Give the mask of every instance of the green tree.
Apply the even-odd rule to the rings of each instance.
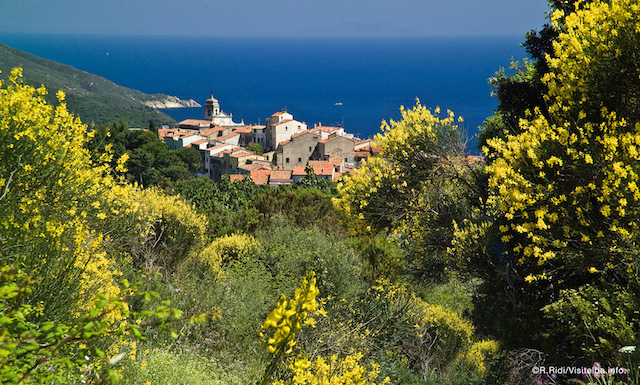
[[[260,155],[261,155],[264,153],[264,149],[262,145],[259,143],[251,142],[246,148],[247,150],[252,151]]]
[[[155,120],[150,120],[149,127],[149,131],[156,135],[158,137],[159,135],[158,128],[156,123]]]

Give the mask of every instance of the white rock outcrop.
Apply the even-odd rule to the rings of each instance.
[[[163,96],[155,100],[149,100],[142,103],[148,106],[157,109],[187,108],[197,108],[202,106],[193,99],[187,100],[182,100],[174,96],[163,95]]]

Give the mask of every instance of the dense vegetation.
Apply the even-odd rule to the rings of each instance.
[[[225,179],[219,183],[187,176],[198,164],[191,154],[166,151],[151,131],[130,131],[123,122],[90,130],[67,112],[63,93],[57,93],[59,107],[52,107],[41,97],[47,91],[24,85],[17,69],[0,91],[0,330],[0,379],[5,383],[39,383],[114,382],[121,378],[128,384],[486,384],[582,383],[587,384],[638,384],[640,357],[636,348],[640,323],[639,234],[640,123],[636,90],[640,84],[640,5],[630,0],[554,5],[552,24],[527,39],[533,58],[512,75],[500,72],[494,81],[501,105],[483,129],[484,162],[466,158],[455,114],[429,110],[420,104],[402,111],[402,121],[385,123],[375,141],[382,151],[336,185],[309,175],[294,186],[273,188]],[[624,372],[556,375],[539,371],[539,367],[624,368]],[[179,178],[163,169],[167,158],[184,169]]]
[[[143,186],[167,186],[173,182],[192,178],[194,173],[201,168],[200,151],[190,147],[186,147],[176,150],[168,150],[165,144],[153,130],[130,130],[126,121],[121,121],[96,127],[91,133],[92,137],[87,144],[87,148],[92,152],[94,160],[99,157],[106,147],[114,155],[111,163],[112,167],[116,167],[116,161],[126,155],[125,171],[121,174],[130,182],[136,182]],[[151,124],[151,129],[155,125]]]

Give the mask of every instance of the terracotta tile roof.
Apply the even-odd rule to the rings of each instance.
[[[270,181],[277,180],[290,180],[292,176],[292,171],[290,170],[279,170],[277,171],[273,171],[271,172]]]
[[[316,168],[314,167],[324,167],[330,164],[328,161],[321,161],[315,160],[311,160],[308,162],[309,166]]]
[[[273,116],[271,117],[276,116],[280,116],[287,113],[287,111],[283,111],[285,110],[277,112],[271,115]]]
[[[268,183],[269,182],[269,178],[272,171],[270,170],[251,170],[250,172],[250,176],[256,185],[263,185]]]
[[[179,126],[188,126],[205,127],[209,127],[211,126],[211,122],[207,120],[191,119],[187,119],[178,123]]]
[[[238,174],[230,174],[230,178],[231,182],[240,181],[244,180],[244,175]]]
[[[339,172],[335,172],[333,176],[333,179],[334,181],[340,178],[343,174],[344,173]]]
[[[212,128],[203,130],[200,130],[199,135],[204,136],[209,136],[214,134],[222,130],[222,129],[218,127],[216,127]]]
[[[251,127],[251,129],[256,130],[262,130],[266,129],[266,126],[264,125],[253,125],[248,127]]]
[[[286,140],[281,142],[280,141],[279,146],[283,146],[287,144],[291,143],[291,140]]]
[[[334,172],[334,169],[332,165],[326,165],[328,166],[319,167],[315,167],[313,168],[316,175],[321,176],[332,176]]]
[[[226,135],[216,138],[217,141],[223,141],[232,138],[232,137],[240,135],[240,133],[234,131]]]
[[[367,139],[365,140],[361,140],[356,142],[354,146],[355,151],[356,150],[369,151],[370,147],[371,148],[372,141],[371,139]]]
[[[344,159],[342,158],[329,158],[327,162],[333,165],[342,165],[342,164],[344,161]]]
[[[246,127],[239,128],[233,131],[241,134],[252,133],[252,130],[250,126],[244,126]]]
[[[265,166],[260,164],[245,164],[237,168],[249,171],[254,170],[258,170],[265,169]]]
[[[480,156],[478,156],[470,155],[466,157],[466,161],[467,165],[472,165],[476,163],[480,162],[484,160],[484,157]]]
[[[287,120],[284,120],[275,124],[276,126],[279,125],[294,121],[295,120],[289,119],[285,119]]]
[[[193,144],[198,145],[205,143],[208,143],[208,139],[202,139],[195,141],[190,144],[195,145]]]
[[[368,151],[357,151],[354,153],[356,157],[363,158],[370,157],[371,155],[372,154]]]
[[[212,147],[207,148],[206,151],[215,150],[222,150],[223,147],[227,147],[231,145],[224,143],[220,144],[218,144]]]
[[[305,173],[306,166],[294,166],[292,173],[292,176],[298,176],[302,175],[302,176],[306,175],[306,171]]]
[[[173,133],[178,130],[175,128],[171,128],[173,129],[159,129],[158,132],[159,138],[162,139],[168,134]]]
[[[234,153],[230,155],[231,157],[236,158],[240,158],[248,156],[255,155],[255,153],[249,152],[237,152],[239,153]]]
[[[298,133],[291,136],[291,139],[293,139],[301,136],[307,134],[312,134],[318,136],[317,131],[315,130],[305,130],[303,131]],[[315,131],[317,132],[312,132]]]
[[[317,126],[314,128],[322,131],[326,133],[332,132],[336,131],[340,129],[340,127],[326,126]]]
[[[333,140],[340,138],[341,138],[355,142],[356,140],[352,138],[347,137],[345,136],[337,135],[320,141],[322,143],[326,143]]]

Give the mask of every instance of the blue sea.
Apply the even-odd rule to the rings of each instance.
[[[381,120],[400,119],[400,106],[412,107],[418,97],[426,107],[448,109],[465,119],[463,127],[471,137],[497,105],[487,81],[501,66],[508,66],[511,58],[519,59],[527,55],[520,45],[523,36],[390,38],[253,38],[34,35],[0,33],[0,41],[12,47],[102,76],[120,85],[150,93],[162,93],[195,100],[202,104],[212,93],[219,101],[223,111],[233,114],[234,120],[249,123],[263,123],[273,113],[285,108],[297,119],[312,125],[319,122],[325,125],[342,124],[347,131],[365,138],[379,132]],[[179,121],[188,118],[204,118],[204,109],[177,109],[164,111]]]

